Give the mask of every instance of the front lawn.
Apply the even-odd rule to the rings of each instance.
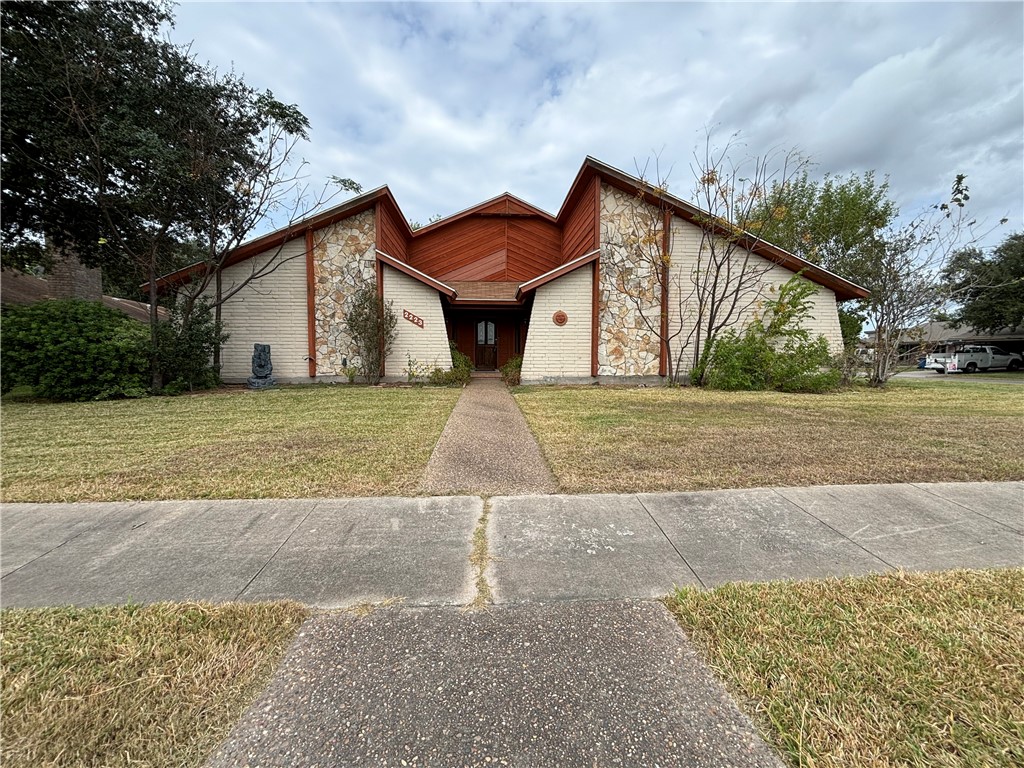
[[[454,389],[309,386],[258,392],[239,390],[198,395],[109,402],[54,404],[4,402],[2,409],[2,497],[5,502],[107,501],[141,499],[306,497],[414,494],[427,462],[461,390]]]
[[[163,604],[92,608],[9,609],[2,613],[2,718],[0,722],[4,765],[12,768],[48,765],[73,766],[199,766],[220,743],[243,712],[263,688],[308,611],[295,603],[220,604]]]
[[[761,727],[763,733],[793,765],[821,768],[864,766],[1024,766],[1024,569],[917,574],[893,573],[856,579],[762,584],[730,584],[708,592],[685,588],[665,601],[704,656]]]
[[[1024,478],[1023,428],[1024,392],[1017,385],[949,386],[942,383],[900,380],[881,391],[863,387],[826,395],[805,395],[770,392],[718,392],[694,388],[522,387],[514,394],[563,490],[571,493],[688,490],[831,484],[1017,480]]]

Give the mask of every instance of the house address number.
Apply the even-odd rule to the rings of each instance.
[[[414,324],[420,328],[424,328],[424,320],[416,315],[408,311],[403,309],[403,318]]]

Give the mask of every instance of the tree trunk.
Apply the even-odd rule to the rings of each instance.
[[[221,269],[217,268],[215,279],[216,302],[214,310],[216,327],[220,328],[222,313],[221,305],[222,299],[222,274]],[[213,354],[213,366],[219,381],[221,362],[221,345],[218,336],[218,342],[214,345]]]
[[[155,250],[151,255],[149,261],[149,313],[151,344],[151,394],[158,394],[162,388],[162,373],[160,369],[157,352],[158,344],[158,325],[159,321],[158,310],[158,294]]]

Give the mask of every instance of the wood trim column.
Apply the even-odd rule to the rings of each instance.
[[[591,376],[595,378],[598,374],[598,353],[599,331],[600,326],[599,319],[600,275],[600,257],[593,262],[592,306],[591,351]]]
[[[668,282],[670,275],[669,267],[671,212],[667,210],[663,212],[662,258],[660,279],[661,283],[660,312],[660,332],[661,338],[659,362],[659,376],[666,377],[668,370],[667,360],[668,352],[666,339],[668,335],[668,303],[669,297]]]
[[[314,241],[312,229],[307,229],[305,235],[306,255],[305,253],[306,265],[307,312],[308,377],[315,378],[317,373],[316,347],[315,310],[315,294]]]
[[[601,258],[599,253],[597,258],[593,263],[591,351],[591,377],[597,377],[599,368],[598,357],[598,350],[600,331],[600,268]],[[593,183],[595,189],[594,198],[595,213],[594,224],[594,243],[596,250],[601,248],[601,181],[600,177],[595,176]]]

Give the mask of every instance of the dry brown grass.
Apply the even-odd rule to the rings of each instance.
[[[563,490],[573,493],[690,490],[798,485],[946,481],[1014,480],[1024,478],[1024,453],[1020,449],[1024,410],[1024,390],[1014,385],[951,385],[935,382],[898,381],[882,391],[861,387],[828,395],[805,395],[770,392],[718,392],[693,388],[673,389],[526,387],[514,394]]]
[[[767,738],[795,765],[820,768],[920,766],[1020,766],[1024,760],[1024,569],[914,574],[893,573],[856,579],[764,584],[730,584],[709,592],[681,590],[665,601],[706,658],[759,723]]]
[[[267,392],[230,391],[207,395],[96,403],[48,404],[12,402],[2,404],[3,501],[106,501],[140,499],[297,497],[414,494],[434,446],[461,391],[451,388],[290,387]]]
[[[493,594],[491,586],[487,578],[487,570],[491,561],[487,531],[491,508],[490,498],[485,498],[483,502],[483,509],[475,527],[472,539],[472,546],[469,561],[475,572],[475,583],[476,593],[473,600],[466,607],[470,610],[484,609],[493,602]]]
[[[11,609],[3,612],[2,683],[3,765],[12,767],[61,766],[198,766],[214,750],[270,677],[286,647],[306,616],[306,609],[294,603],[230,604],[164,604],[93,608]]]

